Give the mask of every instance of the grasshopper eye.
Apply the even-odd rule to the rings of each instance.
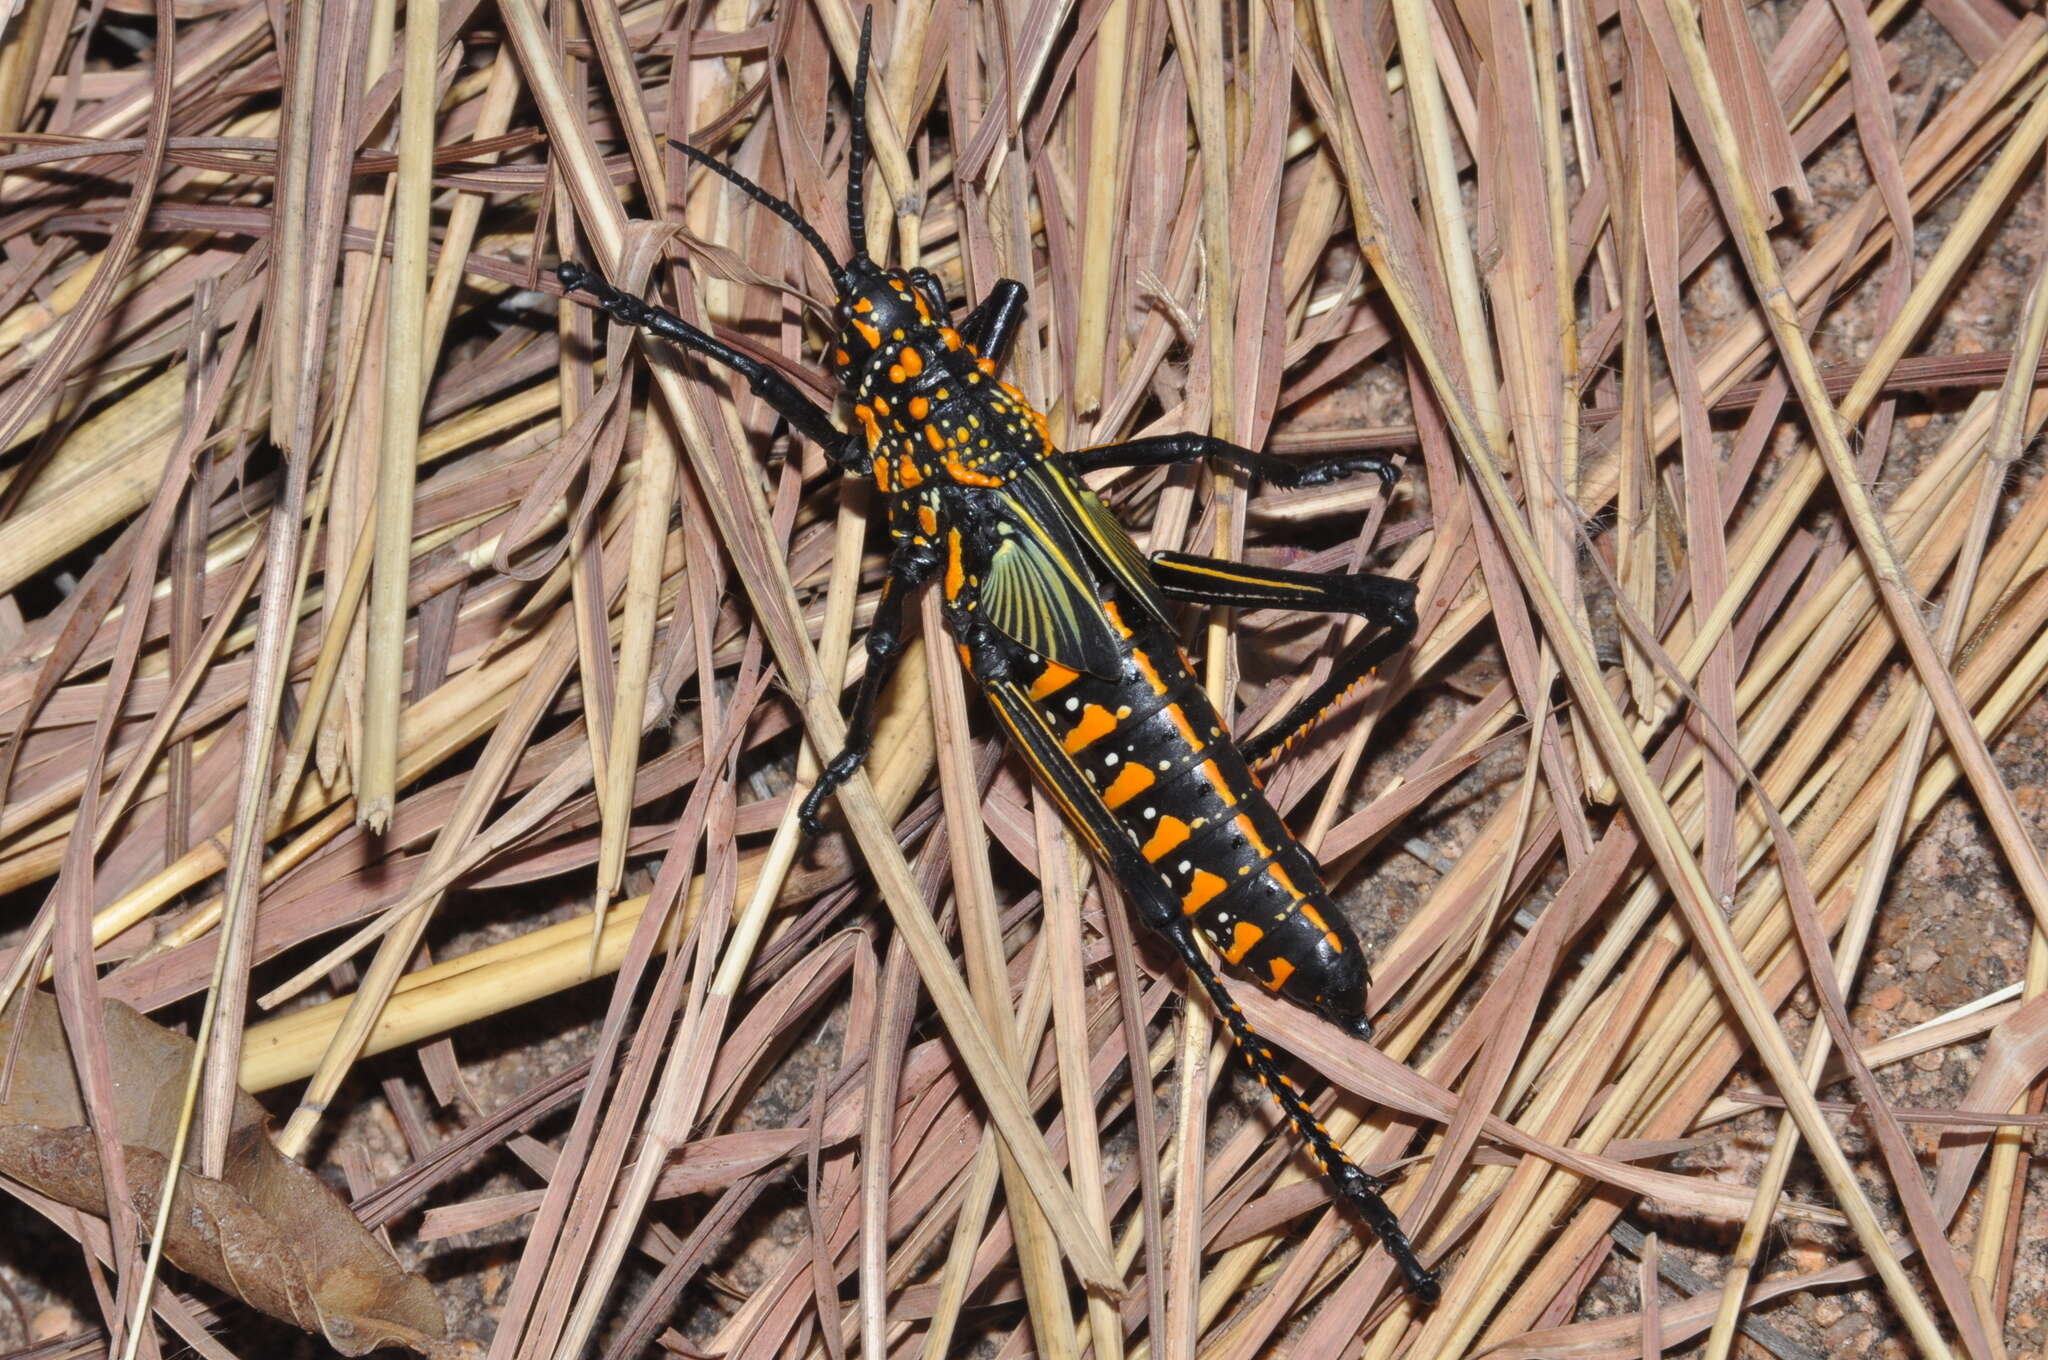
[[[936,276],[922,267],[909,270],[910,281],[925,298],[935,319],[943,321],[950,317],[951,307]]]

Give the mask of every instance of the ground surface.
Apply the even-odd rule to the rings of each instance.
[[[1887,897],[1851,1015],[1860,1035],[1881,1038],[2018,980],[2025,960],[2026,924],[1996,852],[1967,798],[1951,798],[1908,847]],[[487,1108],[585,1056],[606,990],[599,983],[462,1032],[453,1042],[471,1092]],[[0,1200],[0,1351],[63,1337],[90,1323],[97,1311],[66,1240],[11,1201]],[[2009,212],[1921,350],[1946,354],[2004,346],[2039,254],[2038,187]],[[404,1221],[398,1234],[400,1252],[430,1274],[448,1306],[454,1335],[484,1344],[517,1260],[516,1224],[421,1247]],[[1891,1315],[1863,1291],[1796,1297],[1759,1309],[1758,1318],[1813,1353],[1847,1358],[1910,1355]],[[2006,1327],[2012,1360],[2034,1360],[2048,1351],[2048,1165],[2032,1163]],[[433,1098],[409,1059],[371,1062],[350,1088],[357,1112],[334,1126],[335,1143],[358,1148],[371,1177],[389,1174],[407,1159],[405,1138],[375,1080],[400,1082],[434,1123]],[[741,1296],[802,1238],[802,1195],[788,1185],[766,1194],[709,1276],[715,1286]],[[1405,830],[1411,848],[1453,859],[1514,775],[1513,760],[1492,761],[1465,777]],[[739,1123],[783,1124],[796,1117],[840,1050],[837,1017],[827,1017],[764,1085]],[[2048,705],[2037,700],[1994,751],[2037,840],[2048,845]],[[451,903],[436,951],[456,953],[528,928],[574,904],[527,895]],[[1421,855],[1394,849],[1347,905],[1368,940],[1383,936],[1439,870]],[[1944,1107],[1961,1103],[1981,1046],[1965,1044],[1880,1071],[1883,1089],[1900,1105]],[[1904,56],[1896,107],[1957,82],[1969,68],[1937,24],[1914,16],[1890,34]],[[1777,1116],[1760,1111],[1713,1131],[1678,1165],[1747,1184],[1760,1168]],[[1852,140],[1845,138],[1808,168],[1821,219],[1869,182]],[[1817,339],[1823,360],[1855,358],[1868,347],[1877,285],[1866,282]],[[1910,466],[1938,443],[1954,404],[1907,401],[1886,473]],[[1729,1240],[1641,1213],[1626,1221],[1666,1234],[1666,1248],[1710,1280],[1718,1279]],[[1296,417],[1307,423],[1398,420],[1390,383],[1332,396]],[[1617,1252],[1584,1299],[1581,1318],[1637,1309],[1635,1258]],[[1780,1233],[1773,1267],[1811,1269],[1843,1254],[1841,1236],[1802,1228]],[[1690,296],[1703,333],[1738,300],[1729,273],[1712,269]],[[471,1174],[436,1197],[440,1202],[531,1185],[530,1176],[501,1170]],[[1453,712],[1453,704],[1421,701],[1404,717],[1403,743],[1420,744]],[[275,1354],[317,1353],[320,1347],[283,1327],[264,1331],[238,1318],[236,1340],[264,1337]],[[722,1310],[703,1302],[673,1324],[693,1341],[707,1339]],[[1461,661],[1467,679],[1484,685],[1497,673],[1498,657],[1480,650]],[[1218,1114],[1213,1133],[1220,1144],[1251,1105],[1244,1099]],[[1871,1147],[1854,1121],[1837,1119],[1850,1152],[1867,1160]],[[1790,1189],[1804,1198],[1826,1199],[1810,1167],[1799,1167]],[[1922,257],[1939,242],[1945,212],[1919,224]],[[1801,1041],[1812,1002],[1799,996],[1786,1023]],[[1760,1074],[1742,1069],[1730,1086],[1760,1088]],[[0,920],[21,919],[30,903],[7,903]],[[1763,31],[1776,20],[1767,4],[1752,12]],[[1108,1147],[1113,1166],[1130,1151],[1121,1141]],[[1745,1338],[1740,1355],[1769,1353]]]

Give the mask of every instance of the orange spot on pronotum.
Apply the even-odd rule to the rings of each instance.
[[[963,464],[949,451],[944,460],[944,466],[949,476],[962,485],[985,488],[995,488],[1003,485],[1002,479],[979,471]]]

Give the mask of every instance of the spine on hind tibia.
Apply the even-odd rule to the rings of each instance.
[[[1380,1196],[1387,1183],[1359,1168],[1337,1144],[1306,1103],[1298,1087],[1279,1069],[1271,1049],[1261,1040],[1187,931],[1178,931],[1175,936],[1190,973],[1201,983],[1227,1027],[1236,1047],[1259,1082],[1272,1094],[1339,1195],[1352,1205],[1385,1246],[1412,1291],[1423,1303],[1433,1302],[1441,1291],[1437,1277],[1420,1263],[1398,1217]]]

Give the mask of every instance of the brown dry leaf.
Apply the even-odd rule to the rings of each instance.
[[[321,1334],[339,1351],[353,1356],[395,1344],[432,1356],[449,1353],[441,1304],[424,1278],[402,1269],[317,1175],[277,1152],[266,1131],[267,1114],[257,1100],[241,1092],[236,1100],[224,1176],[217,1181],[197,1174],[195,1146],[179,1179],[164,1255],[175,1264],[272,1316]],[[104,1215],[105,1194],[55,1002],[46,992],[30,991],[0,1020],[0,1052],[14,1044],[17,1024],[23,1029],[10,1087],[0,1105],[0,1172],[78,1209]],[[117,1001],[106,1001],[102,1012],[115,1081],[117,1136],[125,1149],[137,1214],[150,1222],[163,1179],[193,1044]]]
[[[1525,1332],[1478,1352],[1484,1360],[1632,1360],[1644,1354],[1645,1319],[1639,1312]],[[1710,1292],[1693,1298],[1659,1304],[1656,1333],[1663,1348],[1682,1347],[1708,1328],[1719,1303],[1718,1294]],[[1810,1276],[1797,1276],[1758,1284],[1746,1297],[1752,1309],[1769,1301],[1814,1285]]]

